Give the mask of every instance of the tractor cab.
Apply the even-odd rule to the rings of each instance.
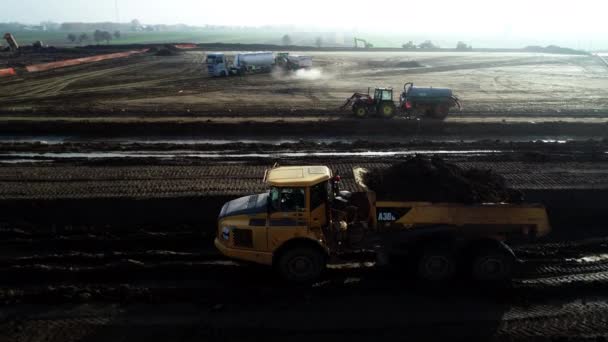
[[[374,110],[375,114],[385,118],[389,118],[395,115],[396,109],[395,105],[393,101],[393,88],[376,88],[374,93],[374,97],[373,101],[375,106]]]
[[[374,97],[374,101],[377,105],[378,104],[384,101],[393,101],[393,89],[391,88],[376,88],[375,90]]]

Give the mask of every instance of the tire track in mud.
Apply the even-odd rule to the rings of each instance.
[[[78,275],[79,280],[71,285],[53,285],[36,289],[26,286],[14,299],[21,298],[26,303],[56,303],[118,302],[126,304],[149,303],[189,302],[193,300],[207,304],[210,310],[216,302],[231,307],[231,312],[241,305],[258,307],[269,304],[265,298],[261,303],[254,294],[272,293],[274,302],[289,300],[295,296],[293,289],[274,279],[269,272],[260,269],[229,264],[218,264],[204,269],[196,268],[196,265],[181,266],[184,273],[165,273],[158,280],[175,277],[183,284],[176,288],[174,282],[160,283],[146,282],[128,285],[116,285],[116,277],[112,281],[87,283],[88,275]],[[562,299],[562,292],[553,292],[539,297],[539,293],[526,294],[527,289],[519,287],[518,293],[526,298],[524,306],[517,300],[510,304],[506,302],[506,311],[500,317],[499,323],[494,333],[496,337],[554,338],[597,334],[602,335],[607,333],[608,304],[600,300],[580,300],[568,297]],[[356,300],[370,300],[383,295],[397,298],[421,291],[432,297],[431,293],[406,287],[400,281],[389,275],[373,276],[374,270],[333,269],[327,280],[310,289],[296,291],[321,301],[325,298],[335,302],[356,296]],[[85,325],[97,316],[82,314],[72,317],[68,314],[50,319],[60,324],[64,318],[68,322],[81,319]],[[477,322],[473,319],[453,316],[454,324],[472,323],[479,327],[487,317]],[[140,279],[141,271],[124,271],[129,280]],[[195,273],[201,275],[199,281],[191,282],[182,275]],[[491,298],[503,296],[502,294],[489,292],[485,295]],[[578,285],[579,295],[584,297],[584,287]],[[450,301],[456,294],[448,295],[446,300]],[[0,332],[7,327],[0,323]],[[105,276],[111,275],[116,276],[116,271]],[[182,319],[172,317],[183,323]],[[105,320],[99,324],[108,324]]]
[[[32,87],[30,84],[27,84],[27,88],[13,93],[6,96],[10,101],[31,100],[38,100],[59,95],[59,94],[66,95],[90,92],[106,89],[124,89],[140,83],[147,84],[154,81],[136,82],[125,84],[121,84],[111,87],[105,87],[81,89],[68,91],[63,90],[73,83],[110,75],[126,71],[134,71],[146,68],[158,63],[158,61],[148,61],[126,66],[115,67],[99,70],[80,73],[73,75],[70,74],[59,79],[53,78],[43,81]]]
[[[262,181],[264,170],[271,166],[272,158],[267,161],[226,163],[221,162],[195,166],[63,166],[57,165],[44,167],[34,166],[0,166],[0,197],[5,199],[14,198],[43,198],[130,197],[166,197],[171,195],[190,196],[238,195],[264,190],[265,186]],[[603,188],[608,182],[608,164],[597,162],[545,162],[541,164],[530,162],[514,162],[455,161],[459,166],[467,168],[491,169],[504,175],[513,187],[525,189],[564,189],[588,187]],[[377,168],[387,167],[392,162],[376,161],[353,162],[347,160],[340,162],[325,160],[315,160],[315,162],[325,162],[337,174],[342,176],[345,189],[358,190],[352,171],[354,167]],[[537,167],[542,164],[542,171]]]
[[[569,303],[560,307],[556,305],[548,306],[533,306],[520,310],[519,317],[513,318],[507,313],[498,330],[498,336],[503,335],[521,338],[529,338],[535,341],[543,340],[552,341],[558,338],[562,338],[566,339],[569,337],[594,339],[608,334],[608,306],[604,303],[591,303],[582,305],[577,303]]]
[[[77,281],[81,279],[101,283],[116,281],[116,277],[135,280],[139,276],[151,279],[162,279],[168,272],[178,274],[183,278],[199,279],[200,275],[240,265],[221,256],[209,243],[211,237],[203,238],[198,236],[193,242],[191,234],[181,234],[186,244],[181,248],[175,249],[181,241],[175,239],[178,235],[170,234],[168,239],[166,234],[147,236],[160,238],[146,242],[141,234],[139,240],[134,240],[117,238],[110,240],[98,239],[94,236],[87,238],[92,244],[83,243],[87,240],[73,240],[63,252],[59,252],[58,247],[52,240],[43,239],[36,243],[26,240],[5,241],[2,245],[7,254],[13,249],[17,251],[17,256],[0,258],[0,273],[2,279],[13,281],[32,279],[36,281],[42,277],[49,280],[62,281]],[[608,286],[608,261],[589,262],[582,264],[565,259],[560,261],[542,262],[530,260],[525,261],[521,272],[514,281],[514,285],[519,288],[554,288],[592,285],[597,286]],[[345,264],[330,267],[330,278],[342,275],[369,277],[374,278],[372,266],[362,268],[359,260],[351,265],[347,259]],[[167,250],[150,248],[163,248],[163,246],[174,248]],[[24,250],[19,251],[19,244],[25,246]],[[87,246],[97,245],[91,251]],[[44,252],[45,246],[51,252]],[[43,247],[37,250],[35,246]]]
[[[235,263],[222,259],[210,258],[208,262],[197,262],[192,259],[197,253],[175,253],[163,251],[154,252],[110,255],[106,261],[117,260],[109,263],[100,262],[98,254],[83,255],[87,260],[77,264],[65,262],[70,258],[79,258],[73,254],[40,256],[22,259],[27,261],[25,266],[16,268],[20,272],[29,273],[30,284],[20,282],[21,289],[11,293],[4,285],[0,299],[10,302],[14,300],[30,303],[71,303],[104,302],[129,304],[144,303],[189,302],[193,300],[208,304],[210,309],[215,303],[231,306],[232,310],[238,305],[261,305],[253,294],[272,293],[274,301],[280,302],[294,296],[293,289],[276,280],[268,270]],[[608,287],[608,271],[592,274],[563,276],[548,278],[516,280],[514,293],[525,298],[523,306],[517,298],[502,315],[494,333],[496,337],[539,338],[552,338],[602,335],[608,333],[608,304],[601,300],[584,300],[586,288],[596,290]],[[327,297],[334,301],[346,296],[357,296],[357,300],[372,299],[380,293],[389,296],[404,296],[417,290],[403,287],[402,281],[391,274],[379,273],[374,268],[353,263],[330,268],[324,281],[309,289],[300,289],[321,301]],[[45,324],[51,320],[57,325],[65,324],[70,330],[74,321],[87,325],[93,322],[100,325],[117,324],[106,320],[94,321],[101,316],[81,314],[73,317],[69,314],[47,319],[26,319],[18,324]],[[6,273],[5,263],[0,269],[1,279],[15,279],[15,274]],[[0,331],[6,331],[6,324],[15,324],[4,322],[0,324]],[[500,294],[490,292],[486,295],[502,298]],[[180,285],[176,286],[170,279],[179,279]],[[571,298],[574,293],[581,296],[582,300]],[[141,258],[149,257],[156,260],[138,260],[137,255]],[[527,292],[532,289],[538,291],[552,290],[552,292]],[[454,317],[455,324],[462,317]]]
[[[169,76],[158,75],[159,77],[137,81],[128,81],[115,84],[99,86],[92,81],[96,79],[106,79],[112,75],[127,72],[133,73],[145,70],[154,70],[156,66],[167,62],[162,59],[148,59],[134,64],[131,60],[126,66],[112,67],[116,64],[109,65],[101,70],[88,71],[85,69],[68,73],[64,73],[60,76],[50,75],[43,80],[23,82],[22,87],[11,87],[18,89],[9,93],[2,101],[9,103],[15,103],[32,100],[58,99],[75,95],[83,95],[109,93],[116,91],[126,91],[130,89],[145,89],[144,95],[149,96],[152,89],[167,85],[175,84],[175,87],[189,85],[193,81],[201,81],[200,65],[196,64],[196,58],[179,66],[182,68]],[[82,81],[90,81],[79,87],[72,86]]]
[[[471,70],[515,66],[538,65],[551,65],[562,64],[565,62],[561,60],[546,60],[542,58],[533,58],[528,57],[524,58],[518,58],[506,61],[481,62],[477,63],[467,63],[454,65],[436,66],[437,67],[416,68],[408,69],[403,71],[404,74],[418,74],[433,73],[466,70]],[[394,70],[390,70],[388,71],[370,72],[362,74],[369,76],[387,76],[396,74]]]
[[[2,94],[15,95],[20,95],[32,92],[33,94],[47,90],[49,84],[60,82],[65,79],[70,79],[93,74],[108,72],[108,70],[128,69],[132,65],[132,61],[129,62],[123,61],[109,63],[107,62],[100,64],[83,66],[79,66],[48,72],[38,75],[34,75],[30,77],[23,78],[13,87]]]

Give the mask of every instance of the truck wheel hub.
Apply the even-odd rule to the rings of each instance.
[[[443,274],[448,272],[449,266],[449,261],[445,258],[441,256],[433,256],[428,259],[426,263],[426,268],[429,273],[436,274]]]
[[[480,263],[480,269],[483,273],[488,274],[494,275],[499,274],[504,271],[503,270],[503,266],[502,262],[498,259],[494,258],[487,258]]]
[[[308,258],[302,257],[294,257],[289,264],[291,270],[295,273],[299,273],[299,274],[311,272],[312,268],[312,264],[310,260]]]

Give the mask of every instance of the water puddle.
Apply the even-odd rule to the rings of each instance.
[[[311,136],[285,137],[270,137],[266,138],[241,136],[233,138],[226,137],[218,138],[192,136],[188,137],[180,136],[156,137],[141,137],[135,136],[127,138],[95,137],[61,136],[22,136],[0,135],[0,143],[24,143],[50,145],[57,145],[67,143],[101,143],[126,145],[135,144],[154,145],[152,144],[188,145],[205,144],[209,145],[246,144],[266,144],[270,145],[295,144],[303,142],[321,144],[341,143],[348,144],[363,141],[389,143],[406,143],[414,141],[442,142],[447,143],[471,143],[483,141],[476,137],[431,136],[427,137],[407,136],[402,137],[388,136],[357,136],[326,138]],[[496,138],[497,141],[523,142],[536,141],[547,143],[565,143],[575,138],[567,136],[541,136],[515,137],[505,136]]]
[[[608,254],[596,254],[594,255],[584,256],[584,257],[573,259],[567,259],[567,261],[581,263],[593,263],[597,262],[608,261]]]
[[[372,151],[350,152],[283,152],[261,153],[231,153],[224,151],[197,153],[190,151],[126,152],[88,152],[84,153],[78,152],[47,152],[43,153],[23,152],[14,152],[0,153],[0,158],[10,158],[11,161],[20,160],[37,159],[94,159],[137,158],[188,158],[211,159],[252,158],[277,158],[312,157],[379,157],[404,156],[422,154],[481,155],[485,154],[504,153],[509,151],[493,150],[408,150],[404,151]]]

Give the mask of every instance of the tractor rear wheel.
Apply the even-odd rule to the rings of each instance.
[[[368,114],[368,109],[363,105],[354,105],[353,108],[353,112],[356,117],[362,118],[367,116]]]

